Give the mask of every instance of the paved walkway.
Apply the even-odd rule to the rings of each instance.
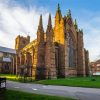
[[[60,86],[46,85],[36,84],[22,83],[10,81],[7,81],[7,88],[10,89],[23,91],[32,93],[43,94],[50,95],[61,96],[74,98],[80,100],[100,100],[100,89],[90,88],[73,87],[65,86]]]

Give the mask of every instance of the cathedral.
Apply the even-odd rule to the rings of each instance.
[[[85,76],[89,75],[89,63],[88,65],[89,59],[89,55],[88,51],[84,48],[83,35],[83,31],[82,29],[78,29],[78,26],[76,21],[77,20],[73,21],[70,9],[67,14],[68,15],[62,16],[62,15],[59,4],[56,11],[54,28],[53,26],[52,28],[52,23],[51,14],[49,14],[48,23],[47,28],[45,33],[43,27],[42,15],[40,15],[40,18],[37,33],[37,38],[34,40],[30,42],[30,36],[25,37],[18,35],[15,40],[15,48],[17,52],[15,59],[14,67],[15,66],[16,66],[15,71],[17,75],[19,73],[21,68],[24,68],[27,64],[27,69],[28,75],[32,77],[34,79],[52,79],[73,76]]]

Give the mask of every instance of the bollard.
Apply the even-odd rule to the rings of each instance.
[[[4,91],[5,93],[6,87],[6,78],[0,78],[0,93],[1,95]]]

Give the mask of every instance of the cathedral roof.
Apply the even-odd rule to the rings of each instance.
[[[16,54],[16,50],[11,48],[4,47],[0,46],[0,52],[11,53],[12,54]]]

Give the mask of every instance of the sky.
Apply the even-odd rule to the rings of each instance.
[[[100,8],[99,3],[100,5],[100,0],[0,0],[0,46],[3,46],[11,48],[15,48],[15,39],[18,34],[25,36],[29,35],[31,36],[31,40],[35,39],[39,21],[39,17],[41,13],[43,16],[43,21],[44,29],[46,30],[48,20],[48,16],[50,12],[52,16],[52,22],[54,26],[54,23],[55,14],[57,7],[58,3],[60,4],[60,8],[63,16],[66,16],[69,8],[71,10],[72,16],[73,19],[77,19],[78,27],[81,29],[83,29],[84,35],[84,47],[88,50],[89,50],[90,61],[93,61],[99,58],[100,58],[100,18]]]

